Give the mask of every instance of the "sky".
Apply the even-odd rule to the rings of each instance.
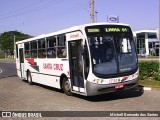
[[[39,34],[44,34],[68,28],[74,26],[89,23],[90,21],[90,13],[89,0],[0,0],[0,33],[17,30],[17,31],[34,36],[41,35]],[[107,15],[119,16],[119,23],[125,23],[130,25],[133,31],[147,29],[157,29],[159,26],[159,0],[94,0],[94,10],[98,12],[97,15],[97,22],[107,22]]]

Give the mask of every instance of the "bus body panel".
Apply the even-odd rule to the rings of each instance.
[[[74,31],[76,32],[67,33],[66,35],[66,39],[67,41],[71,41],[76,40],[83,39],[83,34],[79,31]]]
[[[69,67],[68,62],[65,58],[65,60],[55,59],[49,58],[51,59],[36,59],[32,58],[34,62],[34,64],[33,66],[30,62],[29,64],[29,59],[25,60],[26,67],[25,71],[29,70],[31,74],[32,78],[32,81],[38,83],[53,87],[61,89],[60,88],[60,77],[63,73],[64,74],[68,77],[69,77]]]
[[[21,44],[17,44],[17,51],[16,51],[18,55],[17,54],[18,58],[17,57],[16,62],[17,74],[20,78],[24,78],[25,76],[24,72],[25,68],[24,65],[25,67],[24,60],[24,51],[23,53],[24,47],[24,43],[19,43]]]
[[[21,77],[21,74],[20,63],[18,59],[16,59],[16,63],[17,73],[18,77],[22,78]]]

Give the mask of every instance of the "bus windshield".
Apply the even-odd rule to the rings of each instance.
[[[90,50],[91,54],[92,63],[93,69],[93,73],[95,73],[97,75],[102,76],[115,75],[130,72],[135,71],[137,67],[137,57],[136,53],[135,46],[132,33],[130,28],[125,26],[98,26],[94,27],[91,27],[93,28],[87,27],[86,30],[87,36]]]

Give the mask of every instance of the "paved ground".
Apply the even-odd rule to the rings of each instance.
[[[0,78],[4,78],[9,76],[13,76],[17,75],[16,67],[15,60],[0,60]]]
[[[18,78],[19,77],[11,77],[7,78],[4,78],[0,79],[0,111],[160,111],[160,91],[129,91],[113,93],[108,94],[99,96],[91,97],[86,97],[77,95],[71,96],[67,96],[64,94],[59,90],[52,88],[36,84],[32,86]],[[138,119],[151,119],[153,118],[149,118],[143,117],[145,118],[135,118]],[[71,118],[56,118],[57,119],[65,119],[70,120]],[[110,118],[114,120],[120,119],[119,117],[115,117],[117,118]],[[134,118],[120,118],[122,119],[132,119]],[[52,118],[45,118],[47,120],[50,119],[54,119]],[[158,120],[158,118],[154,118],[154,120]],[[14,118],[17,119],[23,119],[21,118]],[[83,119],[85,118],[78,118],[79,119]],[[100,118],[103,119],[108,119],[106,118]],[[77,119],[77,118],[73,118],[71,119]],[[37,119],[35,118],[30,118],[33,119]],[[99,119],[97,118],[92,118],[95,119]],[[43,120],[44,118],[40,118]],[[85,119],[89,119],[90,118],[86,118]]]

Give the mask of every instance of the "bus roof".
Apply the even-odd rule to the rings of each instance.
[[[104,25],[117,25],[130,26],[128,24],[118,23],[109,23],[105,22],[103,23],[93,23],[85,24],[77,26],[73,26],[73,27],[67,29],[61,30],[46,34],[42,34],[28,39],[22,40],[15,43],[17,44],[21,44],[19,43],[27,42],[38,39],[42,39],[42,38],[54,36],[60,34],[58,35],[65,33],[74,31],[81,30],[88,26]]]

